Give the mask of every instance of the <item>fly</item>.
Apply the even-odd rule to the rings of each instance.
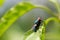
[[[34,32],[38,32],[36,31],[38,30],[40,25],[41,25],[42,20],[41,20],[39,16],[36,21],[34,23],[33,28],[32,28]]]

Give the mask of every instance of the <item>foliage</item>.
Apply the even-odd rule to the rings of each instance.
[[[2,6],[5,1],[6,0],[0,0],[0,6]]]
[[[7,12],[0,20],[0,38],[2,34],[13,24],[16,20],[27,12],[34,8],[34,6],[29,3],[22,2],[24,3],[20,3],[16,6],[12,8],[8,11]]]
[[[30,4],[32,3],[22,2],[12,8],[8,11],[6,13],[0,20],[0,38],[8,28],[20,17],[27,13],[29,11],[35,8],[39,8],[44,10],[48,13],[54,17],[49,18],[45,20],[44,21],[41,27],[42,28],[38,28],[40,29],[36,32],[33,32],[33,30],[30,30],[24,34],[24,36],[23,40],[27,40],[27,39],[30,35],[34,34],[33,37],[36,33],[36,37],[37,37],[40,38],[37,40],[45,40],[45,30],[46,26],[50,21],[54,20],[56,22],[60,23],[60,7],[57,1],[58,0],[48,0],[51,2],[55,5],[57,12],[57,14],[53,14],[55,13],[48,8],[48,7],[43,6],[39,5],[41,6],[35,5]],[[37,38],[34,39],[34,40],[37,39]],[[31,37],[32,37],[32,36],[31,35]]]

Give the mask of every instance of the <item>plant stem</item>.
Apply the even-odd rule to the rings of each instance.
[[[60,21],[60,6],[58,2],[58,0],[50,0],[50,2],[54,4],[56,8],[58,14],[57,15],[57,16]]]
[[[38,8],[42,9],[48,13],[49,14],[55,17],[58,17],[53,13],[55,12],[53,12],[48,8],[44,6],[36,6],[36,8]]]
[[[45,26],[46,25],[51,21],[58,22],[60,22],[60,20],[54,17],[50,17],[52,18],[49,18],[43,22],[45,22]]]

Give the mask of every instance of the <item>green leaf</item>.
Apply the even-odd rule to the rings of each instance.
[[[27,14],[25,13],[33,9],[34,8],[35,8],[32,4],[24,2],[22,2],[20,3],[14,7],[12,8],[8,11],[6,13],[0,20],[0,37],[1,37],[3,33],[4,35],[5,30],[6,31],[17,19],[25,14]]]
[[[5,1],[6,0],[0,0],[0,6],[2,6]]]
[[[35,32],[32,30],[30,30],[24,34],[24,36],[23,40],[44,40],[45,38],[45,28],[43,24],[42,26],[40,26],[39,30],[36,32]]]
[[[26,40],[28,36],[32,34],[33,32],[33,30],[31,30],[27,31],[24,35],[23,40]]]
[[[39,33],[41,33],[40,38],[41,40],[45,40],[45,25],[42,25],[42,29],[41,27],[42,31]]]

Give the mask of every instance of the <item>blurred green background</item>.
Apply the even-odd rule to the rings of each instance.
[[[30,29],[32,28],[30,27],[32,27],[35,20],[39,17],[41,17],[42,20],[44,20],[50,17],[54,17],[48,14],[48,13],[41,9],[36,8],[36,9],[31,10],[31,11],[24,15],[20,18],[18,18],[16,22],[12,25],[11,26],[3,35],[0,39],[1,40],[22,40],[24,33]],[[57,23],[53,21],[52,21],[47,25],[46,30],[45,40],[60,40],[60,33],[59,35],[60,31],[60,24],[59,26],[60,23]],[[16,5],[21,2],[23,2],[23,0],[5,0],[5,2],[2,6],[1,8],[0,6],[0,19],[4,14],[4,13],[14,6],[15,5]],[[35,5],[42,5],[46,6],[52,10],[52,11],[56,13],[56,10],[54,5],[47,0],[24,0],[24,1],[32,3]],[[60,1],[59,0],[59,2],[60,2]]]

